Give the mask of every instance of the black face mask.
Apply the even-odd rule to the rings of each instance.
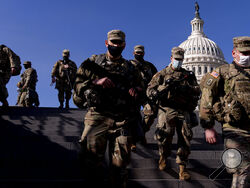
[[[110,54],[114,57],[119,57],[121,54],[124,48],[123,47],[119,47],[108,45],[108,50]]]
[[[67,56],[63,56],[63,60],[69,60],[69,57]]]
[[[136,60],[141,61],[145,60],[143,59],[143,55],[139,55],[135,54],[134,56]]]
[[[27,69],[31,67],[31,66],[26,64],[25,66],[24,64],[24,68]]]

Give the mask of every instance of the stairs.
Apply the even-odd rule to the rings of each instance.
[[[62,110],[55,108],[30,108],[10,107],[8,110],[0,109],[0,188],[10,188],[15,187],[22,188],[67,187],[88,187],[82,174],[78,159],[79,146],[78,141],[83,128],[83,119],[85,111],[76,109]],[[168,161],[168,169],[165,171],[158,170],[158,148],[153,136],[155,130],[154,125],[147,135],[148,146],[143,146],[137,143],[137,149],[132,154],[132,160],[129,166],[129,187],[148,188],[159,188],[163,187],[178,188],[200,187],[211,188],[218,187],[225,188],[231,186],[231,176],[224,171],[215,181],[209,180],[208,176],[221,165],[220,158],[223,151],[223,144],[221,139],[217,145],[210,145],[206,143],[203,137],[203,130],[199,127],[194,128],[194,138],[192,142],[190,159],[188,169],[192,176],[192,180],[188,182],[178,180],[178,171],[175,163],[176,141],[175,137],[173,141],[173,152]]]

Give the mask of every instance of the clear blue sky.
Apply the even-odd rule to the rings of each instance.
[[[51,78],[50,74],[53,66],[56,61],[61,58],[62,50],[66,48],[71,51],[71,58],[79,66],[83,60],[94,54],[104,53],[106,50],[104,43],[108,31],[114,29],[121,29],[126,33],[127,45],[122,55],[128,59],[132,59],[133,46],[139,44],[145,45],[146,54],[145,59],[155,64],[158,70],[163,69],[169,62],[171,47],[180,45],[191,33],[191,27],[190,22],[194,17],[195,10],[194,7],[195,0],[87,0],[0,0],[1,4],[0,9],[1,20],[0,29],[0,44],[5,44],[20,56],[22,63],[27,60],[32,61],[32,65],[38,72],[38,79],[37,90],[39,94],[41,106],[46,107],[55,107],[59,106],[57,98],[57,90],[50,86]],[[200,15],[204,22],[204,31],[207,37],[216,42],[223,51],[226,61],[231,62],[232,38],[236,36],[250,36],[250,0],[198,0],[200,8]],[[16,83],[19,81],[20,77],[12,77],[8,84],[9,96],[8,100],[11,105],[15,105],[17,97]],[[71,107],[75,107],[73,104],[71,99]]]

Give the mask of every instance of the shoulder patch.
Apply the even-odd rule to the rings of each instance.
[[[207,80],[206,84],[209,86],[211,86],[213,82],[213,79],[211,78]]]
[[[214,71],[211,73],[209,74],[215,78],[218,78],[220,74],[218,72]]]

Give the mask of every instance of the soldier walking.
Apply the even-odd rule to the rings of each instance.
[[[21,68],[21,64],[19,56],[16,55],[11,49],[4,45],[0,45],[0,102],[2,102],[2,106],[5,107],[9,106],[7,99],[8,95],[8,91],[7,90],[6,85],[9,81],[11,77],[12,76],[16,76],[20,74]]]
[[[179,180],[188,180],[191,178],[189,173],[186,169],[189,153],[190,155],[190,141],[192,138],[192,127],[196,126],[198,122],[197,121],[196,116],[193,112],[197,105],[199,99],[200,91],[196,78],[193,72],[181,68],[184,57],[184,49],[175,46],[172,50],[171,63],[169,66],[154,75],[148,86],[147,92],[147,96],[158,104],[159,109],[158,112],[158,122],[156,126],[155,138],[158,142],[160,159],[159,160],[159,169],[164,170],[167,166],[167,157],[169,157],[171,153],[172,140],[176,130],[178,138],[177,144],[178,146],[176,162],[179,166]]]
[[[52,75],[52,83],[55,83],[56,81],[56,85],[55,87],[58,91],[58,99],[60,103],[60,104],[59,108],[62,109],[64,105],[64,97],[66,101],[65,106],[65,108],[69,109],[69,101],[71,97],[72,93],[71,91],[72,91],[75,80],[76,75],[77,67],[75,63],[69,59],[70,55],[70,51],[66,49],[62,52],[63,60],[60,60],[56,62],[52,70],[51,77]]]
[[[139,105],[138,110],[139,126],[142,126],[145,135],[145,133],[149,130],[155,119],[157,115],[157,107],[149,102],[149,100],[147,100],[146,93],[146,88],[148,84],[151,80],[153,76],[153,75],[157,73],[157,69],[156,68],[153,64],[149,62],[144,60],[145,50],[143,45],[136,45],[134,48],[133,56],[134,54],[134,59],[129,61],[140,71],[141,76],[144,83],[145,89],[143,92],[144,93],[143,102],[143,112],[144,116],[142,119],[141,114],[141,110]],[[136,144],[134,141],[131,149],[134,150],[136,149]],[[143,142],[145,145],[146,141],[146,139],[144,134]]]
[[[234,47],[233,48],[232,55],[234,59],[232,63],[220,66],[211,73],[206,74],[201,81],[202,95],[200,109],[200,121],[201,125],[205,130],[206,141],[211,144],[216,143],[217,139],[216,140],[217,133],[213,127],[216,120],[222,124],[224,143],[226,149],[230,148],[239,150],[242,156],[242,164],[236,168],[227,168],[228,172],[233,174],[233,178],[231,188],[245,188],[250,187],[250,37],[235,37],[233,40]]]
[[[25,70],[21,76],[21,82],[20,80],[17,84],[18,89],[19,87],[19,93],[17,103],[18,106],[25,107],[32,107],[34,104],[37,108],[39,105],[39,99],[38,95],[36,91],[36,84],[38,80],[37,77],[37,73],[35,69],[33,67],[32,69],[31,63],[30,61],[26,61],[23,63]]]
[[[79,101],[81,103],[78,99],[80,98],[88,103],[88,111],[85,117],[83,133],[81,139],[82,150],[87,150],[84,156],[84,160],[88,171],[89,180],[93,180],[92,184],[100,182],[102,175],[98,176],[103,169],[104,160],[107,144],[109,144],[109,163],[111,186],[117,188],[122,187],[126,187],[127,179],[128,174],[126,168],[130,161],[131,145],[131,126],[134,126],[134,120],[136,119],[137,105],[137,100],[142,89],[141,79],[139,74],[131,63],[122,57],[122,52],[125,47],[125,33],[120,30],[110,30],[107,35],[107,39],[105,43],[107,50],[106,54],[94,55],[83,62],[77,72],[77,76],[74,91],[75,92],[74,97],[78,98],[75,102]],[[81,106],[81,104],[76,104],[77,106]]]

